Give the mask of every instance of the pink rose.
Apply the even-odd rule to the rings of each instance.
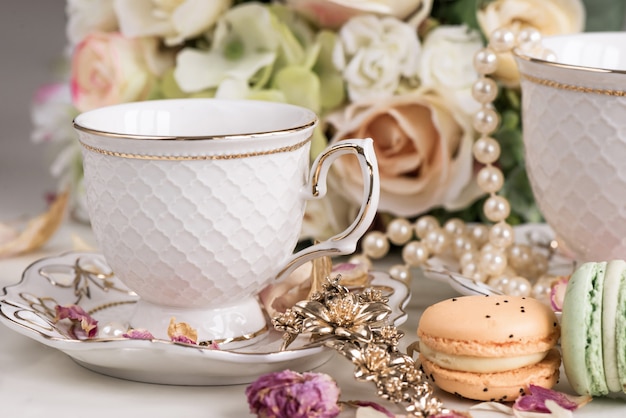
[[[305,16],[321,27],[335,29],[339,28],[352,17],[365,14],[372,14],[380,16],[390,16],[402,20],[408,19],[409,23],[415,28],[429,15],[432,7],[432,0],[286,0],[287,5]]]
[[[147,40],[129,39],[116,32],[112,33],[103,33],[99,32],[88,35],[76,47],[72,58],[71,69],[71,90],[73,103],[80,112],[103,106],[132,101],[143,100],[147,98],[154,84],[155,77],[149,69],[146,53]]]
[[[459,209],[469,204],[481,194],[474,179],[474,163],[472,154],[473,132],[469,118],[450,109],[441,96],[423,90],[381,99],[370,99],[350,105],[342,112],[329,115],[328,120],[337,130],[331,142],[335,142],[348,138],[373,138],[377,156],[381,180],[381,193],[379,210],[398,216],[413,217],[442,206],[449,210]],[[347,195],[354,201],[359,201],[363,192],[360,170],[356,159],[339,159],[335,164]]]

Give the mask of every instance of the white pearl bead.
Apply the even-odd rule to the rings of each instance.
[[[478,103],[485,104],[493,102],[497,96],[498,92],[498,88],[496,83],[493,79],[486,77],[481,77],[475,81],[472,87],[472,96]]]
[[[495,276],[499,275],[503,273],[507,266],[507,260],[506,256],[504,252],[499,250],[485,251],[481,250],[481,252],[478,266],[483,273],[490,276]]]
[[[508,285],[510,278],[510,277],[503,275],[498,275],[500,276],[495,276],[490,278],[487,282],[488,285],[496,290],[500,291],[500,292],[504,293],[504,288]]]
[[[413,235],[413,229],[411,223],[407,220],[403,218],[397,218],[391,221],[387,227],[387,235],[389,239],[393,244],[398,245],[403,245],[411,239]]]
[[[489,48],[483,48],[476,52],[474,59],[474,67],[479,74],[490,74],[496,71],[498,65],[497,60],[497,56],[493,50]]]
[[[549,298],[551,291],[552,282],[554,281],[554,276],[544,275],[537,279],[532,289],[532,296],[537,299],[545,301],[549,300]]]
[[[418,238],[424,239],[429,231],[436,228],[439,228],[439,223],[437,219],[433,216],[427,215],[428,216],[423,216],[419,218],[415,224],[415,232]]]
[[[104,324],[104,326],[100,326],[98,330],[98,337],[103,338],[121,338],[123,334],[128,331],[128,324],[123,324],[119,322],[114,321]]]
[[[495,195],[496,196],[490,196],[485,202],[483,208],[484,213],[487,218],[488,219],[493,222],[499,222],[505,220],[509,216],[510,212],[510,204],[504,197]]]
[[[508,223],[504,222],[498,222],[490,227],[489,238],[489,242],[498,247],[503,248],[508,247],[513,244],[514,240],[514,230]]]
[[[471,277],[477,272],[478,272],[478,263],[476,262],[467,262],[462,266],[461,270],[461,274],[466,277],[470,278]]]
[[[398,264],[391,267],[389,271],[389,275],[394,279],[397,280],[404,282],[408,282],[410,280],[411,276],[409,268],[407,266],[401,265]]]
[[[411,241],[403,247],[402,252],[402,257],[405,262],[412,267],[416,267],[424,264],[428,260],[429,256],[429,251],[428,247],[424,242],[420,241]]]
[[[449,218],[444,224],[443,229],[451,236],[461,235],[465,233],[466,228],[465,224],[461,219],[457,218]]]
[[[469,234],[474,241],[477,247],[482,247],[488,240],[489,229],[487,225],[481,224],[475,224],[468,227],[469,231]]]
[[[367,270],[371,270],[373,266],[372,262],[366,255],[362,254],[357,254],[349,258],[349,263],[354,264],[362,265],[362,266],[366,267]]]
[[[496,162],[500,156],[500,144],[496,140],[489,136],[484,136],[475,141],[472,147],[472,153],[474,154],[474,158],[480,163],[487,164],[492,164]]]
[[[438,228],[429,231],[424,239],[424,241],[430,253],[436,255],[442,254],[447,249],[450,242],[450,238],[442,229]]]
[[[473,121],[473,125],[476,131],[483,134],[489,134],[495,131],[499,124],[499,117],[498,113],[494,110],[490,108],[481,108],[474,116]]]
[[[543,49],[543,50],[539,58],[543,59],[543,60],[551,62],[555,62],[557,58],[555,53],[551,50],[547,49]]]
[[[515,47],[516,41],[516,37],[514,33],[510,30],[500,28],[493,31],[489,39],[489,45],[494,51],[502,53],[503,52],[507,52],[511,50]]]
[[[454,236],[452,243],[454,255],[458,257],[468,252],[475,251],[477,248],[474,242],[469,236],[465,235]]]
[[[478,252],[474,251],[467,251],[459,256],[459,264],[462,270],[463,267],[471,263],[476,264],[478,260]]]
[[[378,231],[373,231],[366,234],[363,241],[362,245],[364,254],[371,258],[378,259],[384,257],[388,253],[390,246],[389,242],[386,236],[382,232]]]
[[[524,244],[517,244],[513,243],[508,249],[509,262],[515,269],[521,272],[525,271],[527,268],[531,259],[531,254],[530,247]]]
[[[503,292],[508,295],[517,296],[521,296],[525,297],[530,295],[531,291],[531,285],[529,281],[525,278],[520,276],[515,277],[511,278],[506,286],[503,286]]]
[[[497,167],[490,165],[486,165],[480,169],[477,175],[477,181],[478,185],[481,189],[487,193],[494,193],[500,190],[504,183],[504,176],[501,170]]]
[[[518,45],[522,45],[530,43],[539,43],[542,37],[540,32],[536,29],[532,28],[527,28],[521,30],[518,34],[517,39]]]

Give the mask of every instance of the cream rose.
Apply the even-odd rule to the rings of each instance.
[[[473,115],[481,106],[473,98],[471,92],[472,86],[478,77],[473,65],[473,58],[476,52],[483,46],[481,38],[479,33],[464,26],[439,26],[429,33],[422,46],[419,67],[419,75],[422,83],[422,87],[435,89],[442,96],[446,97],[457,107],[467,115]]]
[[[117,30],[118,26],[117,18],[113,6],[113,0],[67,0],[66,7],[67,22],[66,33],[71,46],[78,44],[81,41],[90,33],[98,31],[103,32],[111,32]]]
[[[146,39],[129,39],[118,33],[113,33],[94,33],[89,35],[80,43],[75,48],[71,64],[71,86],[72,100],[78,111],[85,111],[106,105],[146,99],[152,89],[156,76],[150,71],[146,57],[146,51],[155,48],[156,40]]]
[[[166,45],[177,45],[188,39],[198,36],[212,27],[223,13],[232,5],[232,0],[115,0],[114,6],[119,20],[120,31],[127,37],[135,37],[154,36],[164,38]]]
[[[439,206],[452,210],[463,208],[480,194],[473,175],[473,158],[472,154],[473,132],[469,118],[451,110],[437,93],[419,90],[407,94],[393,96],[382,100],[375,99],[350,105],[343,112],[330,115],[328,121],[338,129],[331,142],[353,137],[373,137],[381,179],[381,194],[379,210],[398,216],[413,217]],[[362,197],[362,182],[357,160],[344,158],[337,161],[335,165],[346,194],[355,202]]]
[[[390,17],[381,18],[371,15],[365,15],[356,17],[347,22],[341,29],[333,53],[333,63],[342,73],[351,101],[357,101],[375,97],[379,98],[394,94],[403,81],[410,81],[417,78],[418,62],[421,47],[415,30],[398,19]]]
[[[579,32],[584,29],[585,15],[585,10],[582,0],[496,0],[477,12],[477,18],[482,31],[487,37],[498,28],[507,28],[515,30],[531,27],[536,29],[545,36]],[[519,85],[519,73],[510,52],[505,54],[499,54],[499,67],[494,76],[510,86]]]
[[[430,14],[433,0],[286,0],[287,5],[305,16],[321,27],[334,29],[338,29],[350,19],[356,16],[364,14],[374,14],[380,16],[390,16],[402,20],[408,20],[415,29]]]

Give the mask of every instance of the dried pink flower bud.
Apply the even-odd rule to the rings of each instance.
[[[155,338],[148,330],[144,329],[130,329],[126,333],[122,335],[122,337],[132,339],[146,340],[150,340]]]
[[[557,281],[552,284],[550,294],[550,302],[552,309],[556,312],[562,312],[563,303],[568,282],[568,277],[560,277]]]
[[[63,306],[59,305],[55,305],[55,322],[65,319],[68,319],[75,323],[80,323],[81,328],[89,338],[95,337],[97,333],[97,327],[98,321],[96,320],[87,313],[78,305],[71,304]]]
[[[198,338],[197,330],[188,324],[184,322],[176,322],[175,318],[171,317],[167,332],[169,337],[171,341],[184,343],[191,344],[197,344]]]
[[[171,336],[170,339],[172,342],[176,342],[189,344],[193,344],[193,345],[197,344],[197,342],[190,338],[184,335],[173,335],[175,336]]]
[[[331,377],[325,374],[309,372],[301,374],[290,370],[285,370],[280,372],[270,373],[262,376],[246,388],[246,394],[251,412],[262,418],[334,418],[341,412],[338,402],[340,391],[335,382]]]
[[[572,411],[578,408],[580,404],[576,402],[563,393],[559,392],[539,386],[533,385],[529,385],[529,391],[530,393],[517,398],[512,408],[522,411],[528,411],[544,413],[549,413],[551,412],[546,405],[546,401],[550,400],[555,402],[562,408]]]

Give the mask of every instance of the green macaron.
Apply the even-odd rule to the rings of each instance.
[[[609,393],[604,372],[604,364],[602,344],[602,323],[603,285],[607,262],[594,263],[588,262],[579,267],[570,278],[566,290],[561,321],[561,344],[564,369],[570,384],[577,393],[583,395],[601,396]]]
[[[578,394],[585,395],[600,396],[611,394],[626,393],[626,260],[613,260],[608,262],[589,262],[580,266],[571,277],[568,283],[565,296],[561,321],[561,344],[564,370],[572,387]]]

